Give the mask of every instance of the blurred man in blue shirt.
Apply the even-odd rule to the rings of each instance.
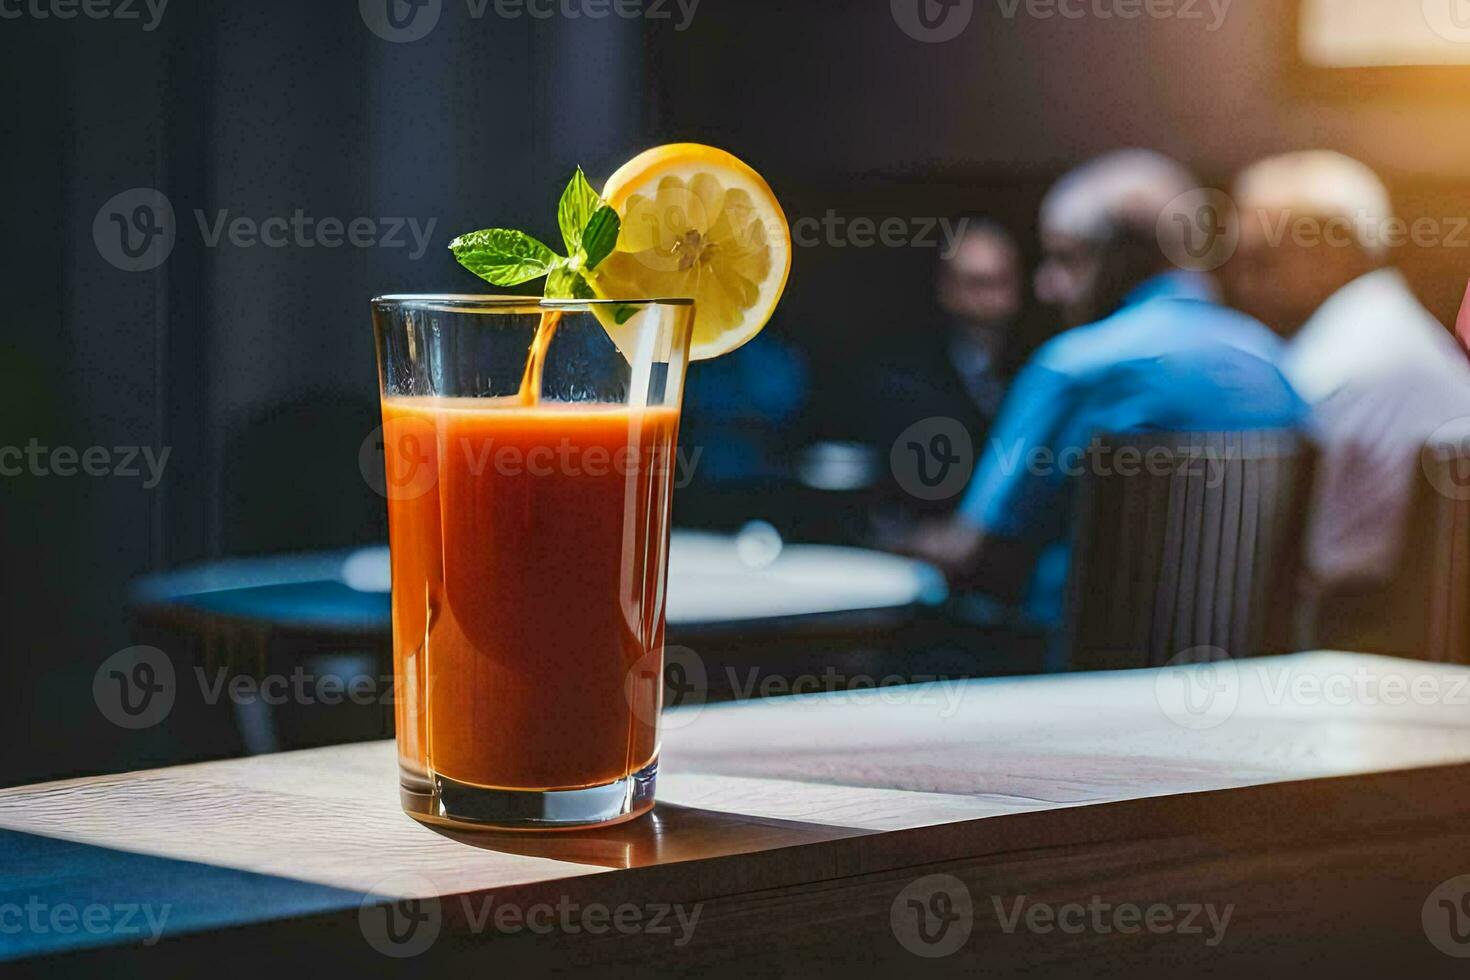
[[[1057,308],[1072,328],[1043,346],[1023,370],[1011,390],[956,517],[920,530],[907,549],[942,566],[958,584],[1024,600],[1032,619],[1059,623],[1068,565],[1073,488],[1093,439],[1104,432],[1241,430],[1296,427],[1306,410],[1275,364],[1283,352],[1278,337],[1257,321],[1216,304],[1211,280],[1172,265],[1168,258],[1189,230],[1160,219],[1174,200],[1199,187],[1187,169],[1152,152],[1129,150],[1100,157],[1064,177],[1047,196],[1040,213],[1045,260],[1036,277],[1039,299]]]

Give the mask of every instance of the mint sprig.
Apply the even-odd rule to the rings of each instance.
[[[497,286],[515,286],[543,277],[547,278],[544,294],[547,298],[590,299],[594,294],[585,277],[614,250],[620,233],[620,218],[591,186],[579,166],[564,191],[558,205],[557,216],[566,251],[563,256],[527,233],[506,229],[487,229],[456,237],[448,246],[460,263],[471,272]]]
[[[569,256],[582,247],[584,232],[593,216],[605,203],[588,182],[582,169],[578,167],[564,191],[558,205],[558,222]]]
[[[595,269],[615,248],[620,234],[620,218],[612,208],[604,205],[595,212],[589,220],[584,230],[582,238],[582,250],[586,269]]]
[[[500,286],[514,286],[546,276],[565,265],[567,260],[533,237],[522,232],[504,229],[486,229],[458,237],[449,245],[458,261],[481,278]]]

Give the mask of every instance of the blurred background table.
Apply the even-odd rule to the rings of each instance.
[[[668,715],[657,809],[647,819],[580,833],[448,835],[420,826],[399,811],[392,743],[376,742],[0,790],[0,897],[50,908],[122,903],[168,912],[156,947],[108,929],[24,930],[0,935],[7,975],[72,971],[253,977],[285,948],[302,967],[327,964],[356,976],[446,967],[455,974],[593,966],[622,973],[655,964],[662,972],[699,967],[701,975],[834,975],[936,964],[946,975],[1147,976],[1279,974],[1279,963],[1313,962],[1323,975],[1458,976],[1463,964],[1435,947],[1456,941],[1434,900],[1442,883],[1470,872],[1470,668],[1355,655],[1315,654],[1216,665],[1203,677],[1181,667],[964,683],[712,705]],[[482,916],[486,899],[502,906],[699,906],[699,920],[684,943],[673,933],[500,930]],[[1016,900],[1051,905],[1209,906],[1230,916],[1222,929],[1198,915],[1195,931],[1005,927]],[[434,924],[419,957],[400,961],[383,956],[385,910],[370,895],[419,900],[398,910]],[[948,927],[920,934],[914,909],[946,911],[960,941],[944,947]],[[1203,682],[1211,697],[1185,701],[1184,685]],[[411,921],[396,939],[417,942]]]
[[[735,536],[676,530],[671,541],[667,610],[670,656],[697,659],[707,676],[700,698],[721,700],[777,671],[784,677],[833,669],[843,675],[901,679],[903,670],[889,658],[923,614],[937,609],[948,597],[944,578],[929,565],[881,553],[848,547],[785,544],[772,526],[756,522]],[[131,594],[137,642],[159,647],[179,664],[254,676],[289,675],[298,667],[315,676],[384,678],[392,674],[389,555],[386,546],[354,550],[218,561],[137,580]],[[259,702],[234,708],[243,750],[261,752],[392,734],[391,711],[302,712],[276,711]]]
[[[677,530],[671,536],[667,618],[671,643],[689,643],[735,631],[747,636],[809,630],[872,630],[903,621],[919,609],[941,603],[947,592],[940,573],[923,563],[856,548],[785,544],[773,528],[758,524],[734,536]],[[390,629],[388,548],[378,547],[346,551],[224,560],[139,579],[131,590],[136,619],[147,624],[182,624],[205,633],[233,626],[317,635],[326,640],[367,637],[387,639]]]

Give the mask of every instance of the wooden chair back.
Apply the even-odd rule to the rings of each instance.
[[[1066,635],[1073,670],[1160,666],[1195,648],[1214,647],[1236,658],[1277,651],[1286,645],[1313,451],[1297,432],[1274,431],[1128,434],[1101,437],[1090,449],[1078,499]]]

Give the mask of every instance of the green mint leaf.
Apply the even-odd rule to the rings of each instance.
[[[560,267],[553,270],[548,277],[545,293],[546,298],[583,300],[595,298],[595,294],[585,280],[578,272],[566,267]]]
[[[623,325],[635,315],[638,311],[636,307],[631,305],[620,305],[615,307],[613,312],[615,323],[619,325]]]
[[[601,198],[588,182],[582,169],[578,167],[563,193],[558,206],[558,221],[568,255],[575,255],[583,246],[585,229],[594,215],[604,204]]]
[[[589,271],[594,270],[614,249],[618,240],[621,224],[619,216],[611,207],[603,205],[589,219],[581,236],[582,242],[581,246],[585,256],[585,268]]]
[[[478,276],[497,286],[513,286],[539,278],[564,265],[567,261],[538,240],[522,232],[504,229],[486,229],[458,237],[449,246],[459,263]]]

